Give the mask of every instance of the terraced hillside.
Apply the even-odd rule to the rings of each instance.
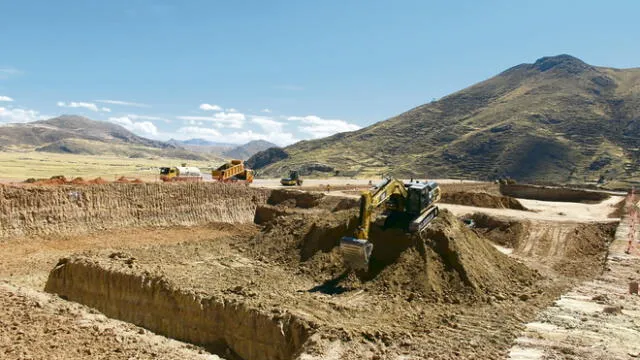
[[[541,58],[532,64],[522,64],[509,69],[492,78],[433,102],[418,107],[392,118],[353,132],[337,134],[327,138],[299,142],[284,149],[286,157],[280,156],[262,167],[261,173],[275,175],[284,173],[292,167],[312,172],[339,173],[346,175],[376,175],[389,172],[399,176],[428,176],[490,179],[505,176],[527,181],[537,180],[565,182],[595,180],[602,176],[608,179],[627,180],[640,176],[640,68],[618,69],[593,66],[568,55]],[[258,154],[262,161],[265,154]]]

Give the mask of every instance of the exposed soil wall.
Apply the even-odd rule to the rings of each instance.
[[[17,237],[75,235],[116,228],[133,227],[188,225],[199,225],[211,222],[244,223],[252,223],[257,205],[265,203],[268,196],[268,190],[250,188],[243,186],[214,183],[184,183],[182,184],[112,184],[81,186],[37,187],[20,187],[0,186],[0,241]]]
[[[608,194],[599,192],[576,189],[553,187],[519,184],[500,184],[500,190],[501,194],[517,198],[546,201],[573,202],[597,203],[610,198]]]
[[[475,231],[499,245],[512,248],[515,254],[531,259],[535,259],[539,263],[549,267],[560,274],[574,278],[585,279],[594,277],[603,271],[609,245],[614,238],[618,222],[600,223],[573,223],[521,221],[501,219],[480,213],[476,213],[471,216],[476,224]]]
[[[308,324],[287,313],[269,312],[249,307],[242,303],[214,296],[205,296],[179,288],[161,275],[135,269],[133,258],[119,258],[119,254],[114,254],[110,261],[78,257],[62,259],[50,274],[45,290],[71,300],[96,308],[108,316],[130,322],[166,336],[204,346],[211,351],[230,359],[260,360],[265,359],[283,360],[292,359],[300,350],[312,331]]]

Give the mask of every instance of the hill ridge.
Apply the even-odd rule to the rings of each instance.
[[[597,179],[602,176],[613,179],[631,179],[639,173],[640,163],[637,146],[640,135],[640,69],[616,69],[592,66],[573,56],[564,54],[539,58],[533,63],[516,65],[488,79],[429,103],[421,105],[393,117],[353,132],[338,134],[326,138],[300,142],[284,148],[287,157],[264,166],[263,173],[275,175],[292,168],[303,168],[314,161],[324,163],[345,175],[377,175],[390,172],[395,175],[491,179],[508,176],[521,180],[566,182]]]

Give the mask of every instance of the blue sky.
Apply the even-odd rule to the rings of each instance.
[[[28,121],[65,114],[77,114],[122,125],[143,136],[160,139],[198,137],[225,142],[242,143],[260,137],[282,145],[366,126],[476,83],[519,63],[530,63],[543,56],[568,53],[595,65],[625,68],[640,66],[640,33],[637,26],[640,1],[620,1],[426,1],[333,0],[317,1],[244,1],[58,0],[0,0],[0,123]]]

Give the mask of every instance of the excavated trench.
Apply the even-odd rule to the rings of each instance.
[[[52,271],[46,285],[45,291],[58,294],[65,299],[81,303],[100,310],[107,316],[129,322],[174,339],[204,346],[210,351],[230,359],[243,359],[248,360],[271,359],[286,360],[294,358],[313,331],[308,323],[288,313],[275,313],[249,306],[241,302],[214,296],[209,296],[183,290],[160,274],[133,271],[126,266],[132,259],[123,259],[121,266],[80,257],[62,259]]]

